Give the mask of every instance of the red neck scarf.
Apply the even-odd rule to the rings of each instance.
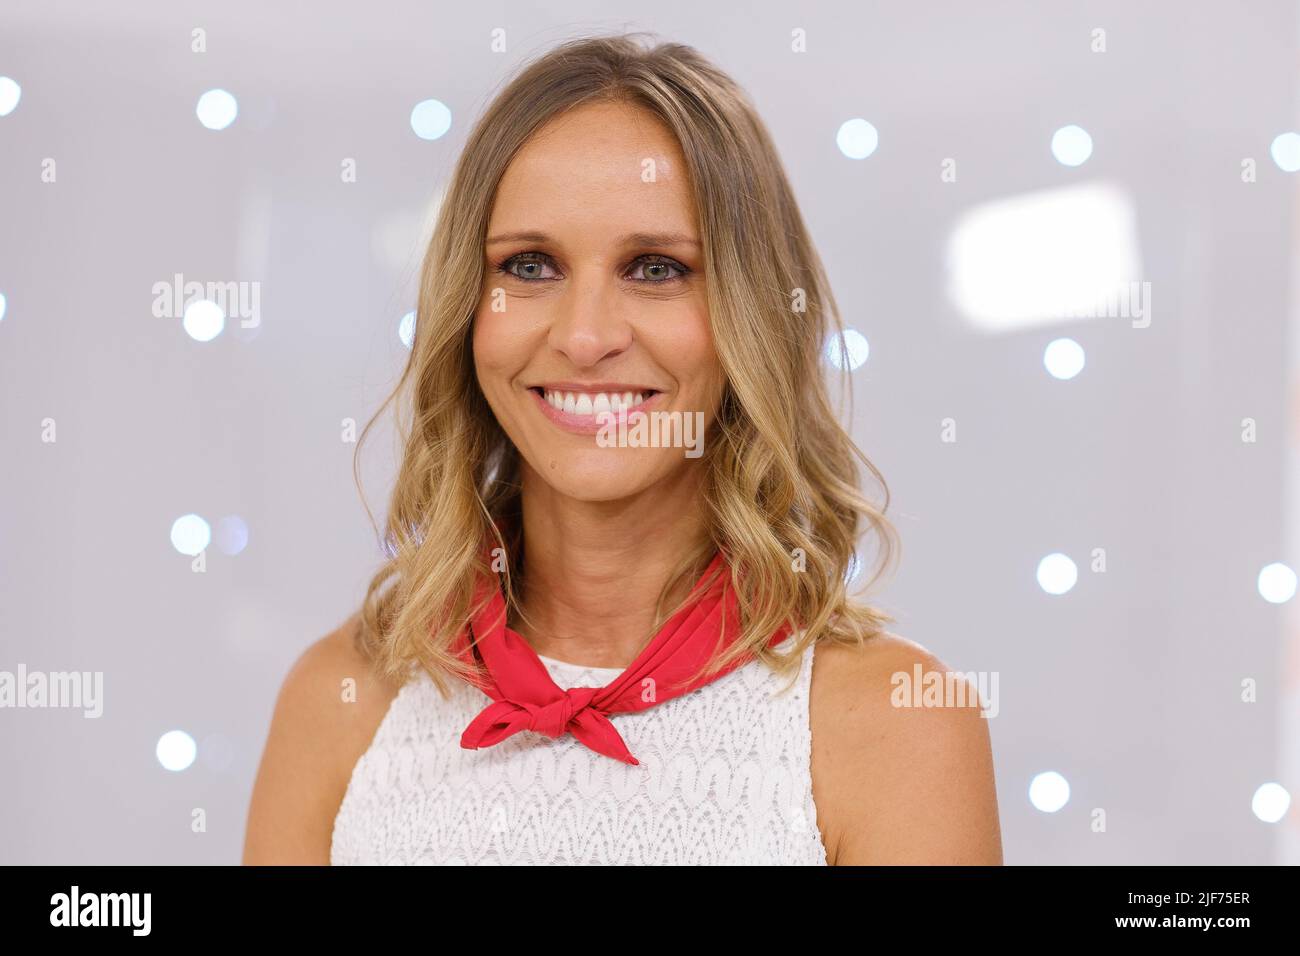
[[[506,607],[499,583],[487,575],[477,581],[474,606],[483,606],[461,634],[456,651],[473,664],[475,649],[488,670],[486,686],[480,688],[494,700],[468,726],[460,739],[463,749],[489,747],[525,729],[557,738],[567,731],[593,751],[633,765],[639,764],[607,716],[613,713],[642,711],[713,681],[754,658],[750,652],[711,676],[691,678],[715,653],[727,649],[739,636],[738,606],[728,569],[713,580],[705,592],[699,586],[725,563],[720,550],[694,587],[695,598],[667,621],[632,664],[604,688],[578,687],[562,690],[553,680],[532,646],[506,625]],[[787,626],[774,634],[768,645],[777,645],[790,633]],[[468,643],[471,629],[478,643]]]

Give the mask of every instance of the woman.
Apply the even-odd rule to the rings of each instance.
[[[447,194],[423,268],[413,353],[397,392],[414,410],[387,522],[391,559],[372,583],[361,612],[304,653],[284,682],[252,799],[245,863],[1001,863],[1001,850],[988,733],[977,706],[894,707],[895,676],[947,669],[920,646],[883,631],[884,615],[848,600],[845,584],[860,534],[873,530],[887,564],[893,528],[859,491],[858,460],[879,479],[835,418],[821,375],[822,343],[841,326],[829,288],[768,133],[733,82],[685,45],[645,47],[628,36],[570,41],[529,65],[493,102],[470,136]]]

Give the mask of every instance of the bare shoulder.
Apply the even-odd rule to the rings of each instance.
[[[328,865],[333,823],[357,760],[366,751],[401,684],[381,679],[354,641],[360,622],[359,613],[305,649],[289,670],[279,692],[251,800],[242,862],[249,865],[287,864]]]
[[[926,697],[915,684],[957,690],[951,669],[920,644],[886,632],[857,647],[835,644],[816,645],[810,697],[814,801],[829,859],[833,865],[1002,864],[1002,851],[988,721],[968,683],[958,692]]]

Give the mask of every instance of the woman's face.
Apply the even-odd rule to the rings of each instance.
[[[473,325],[473,349],[478,382],[501,426],[521,453],[526,480],[541,480],[557,493],[589,502],[621,499],[701,467],[704,435],[717,410],[724,380],[710,333],[702,248],[683,158],[674,137],[652,114],[627,105],[602,103],[582,106],[542,128],[512,160],[499,186],[488,226],[484,287]],[[677,447],[651,447],[649,435],[677,425]],[[639,412],[644,430],[636,435]]]

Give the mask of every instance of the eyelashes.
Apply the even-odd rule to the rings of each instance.
[[[554,281],[558,277],[536,275],[530,276],[522,275],[515,271],[515,267],[533,265],[539,266],[554,265],[552,257],[542,253],[526,252],[512,255],[498,262],[494,267],[495,272],[513,277],[528,283]],[[636,278],[624,275],[628,280],[647,285],[669,285],[682,281],[692,270],[672,258],[656,254],[645,254],[634,259],[629,271],[635,271],[639,267],[665,267],[676,270],[679,274],[657,279]]]

